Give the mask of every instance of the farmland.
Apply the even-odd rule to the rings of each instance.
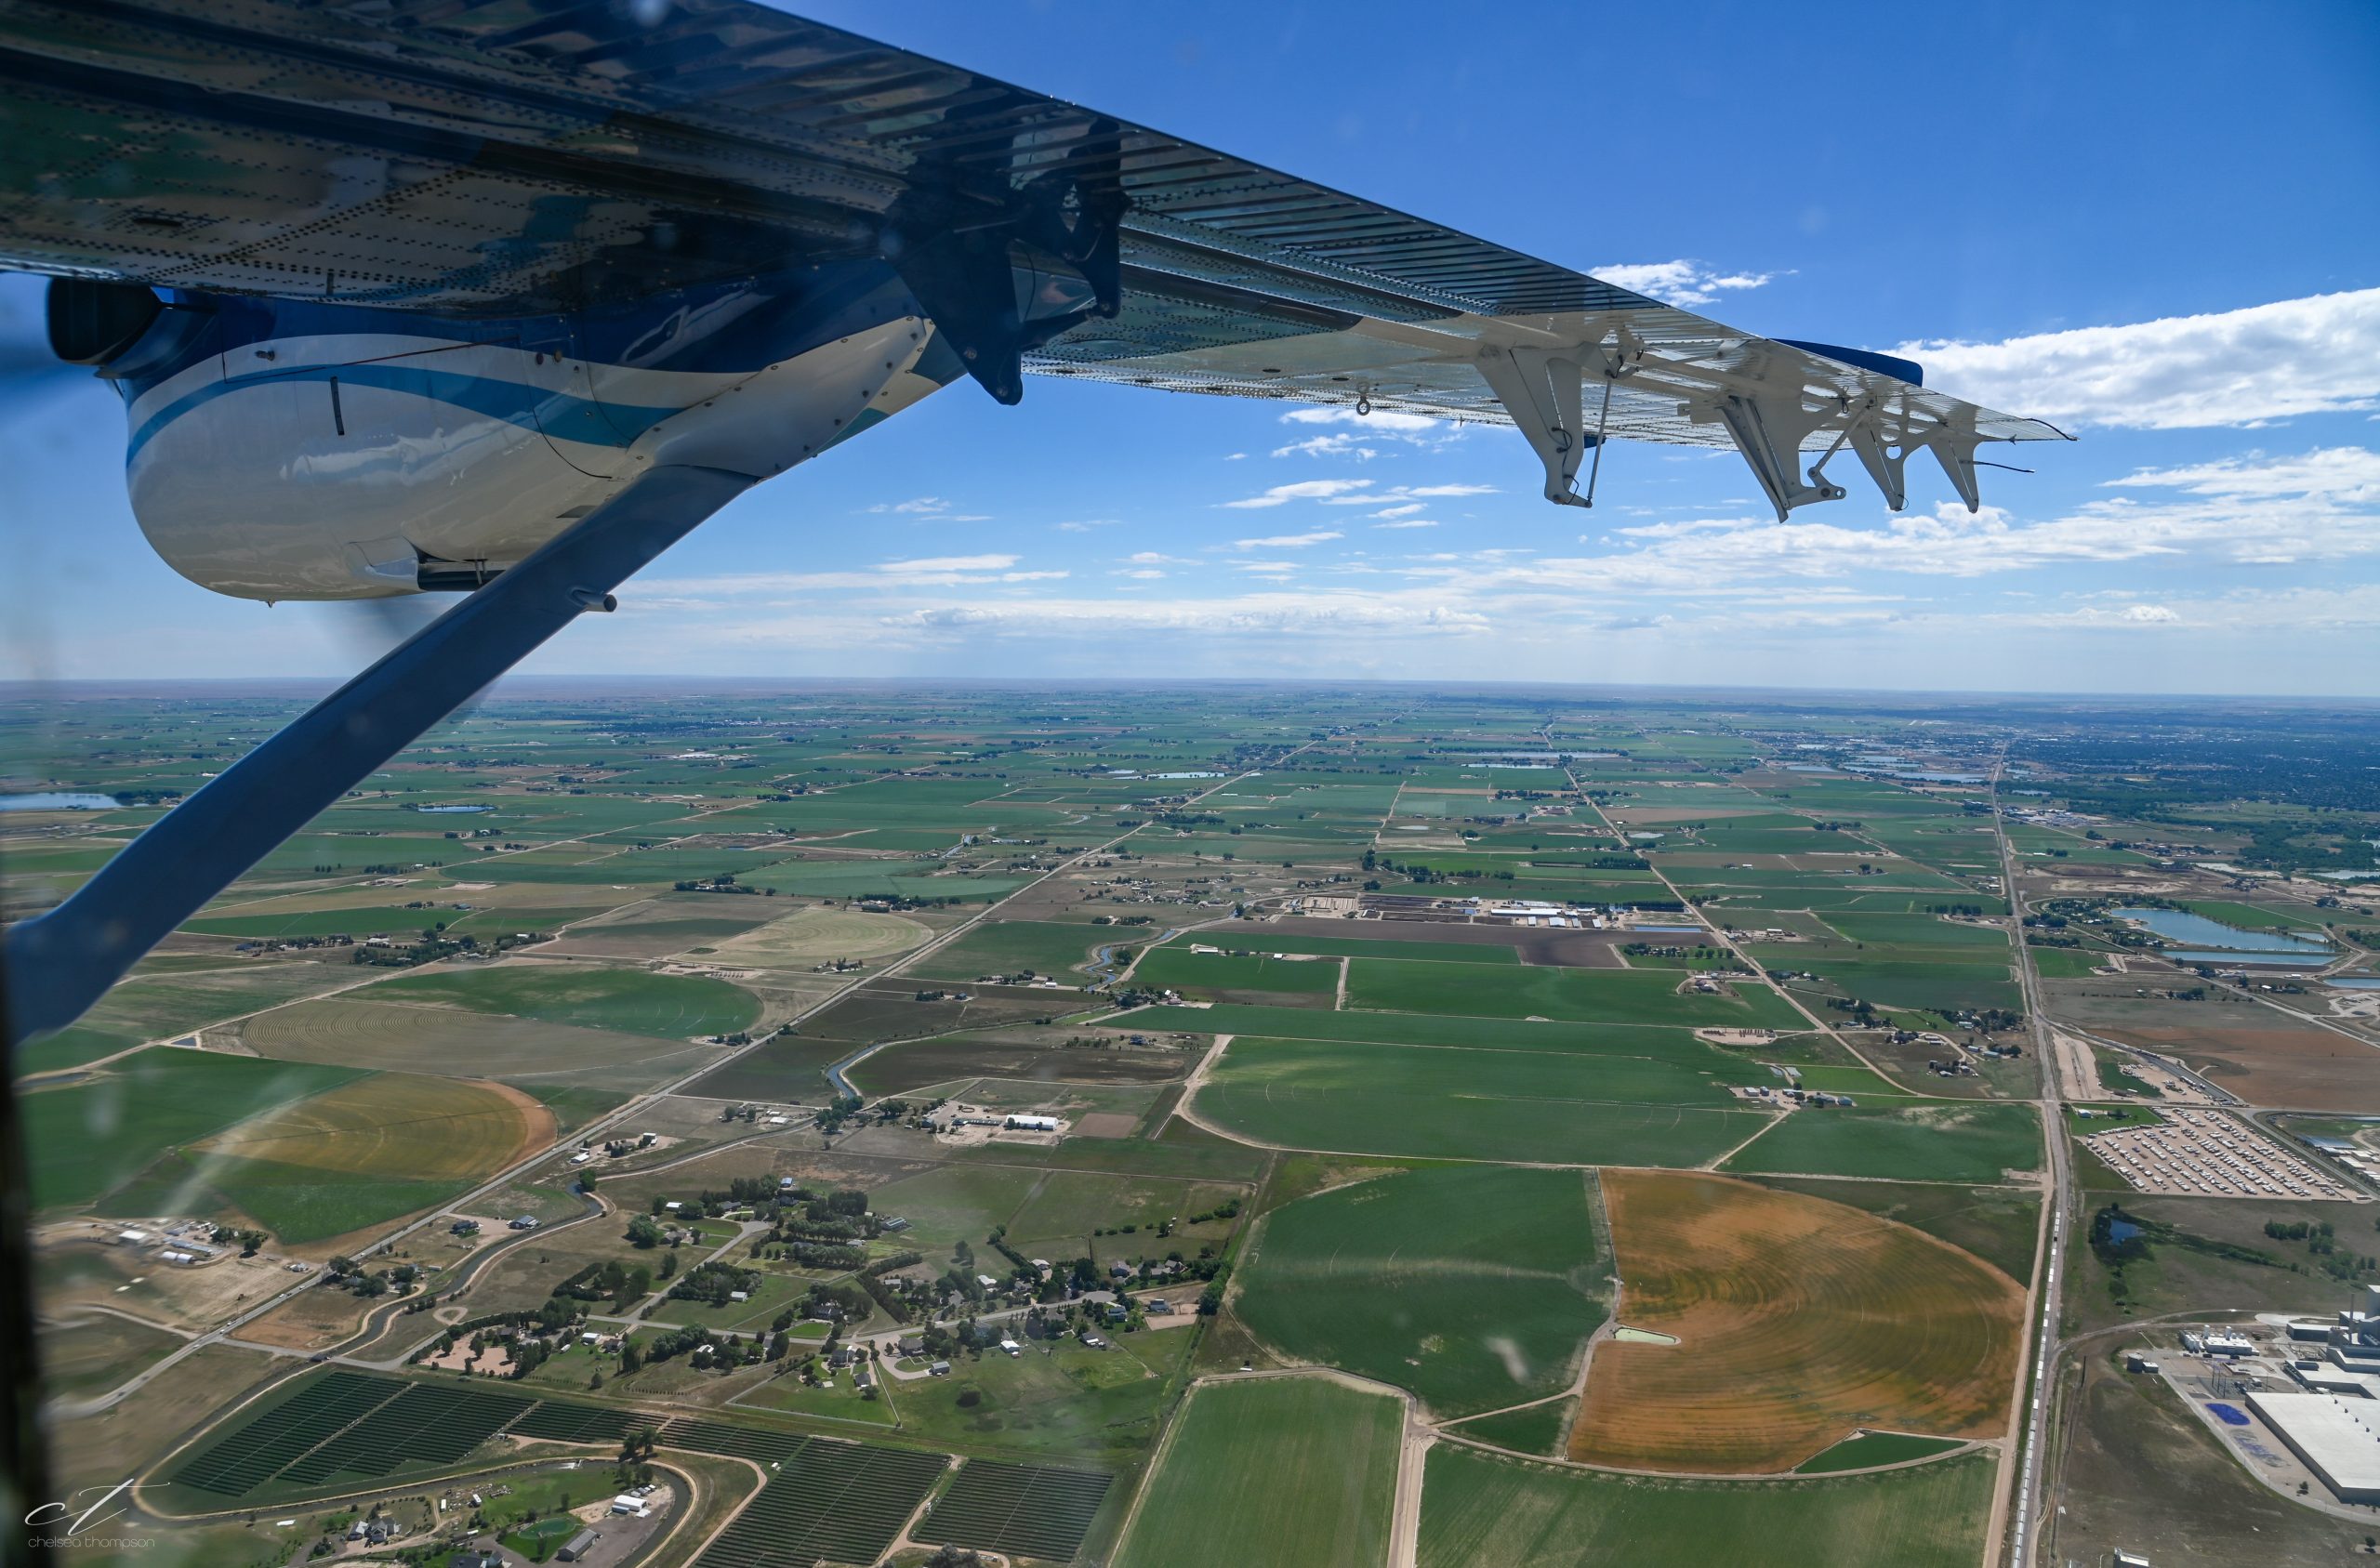
[[[1698,1026],[1792,1028],[1801,1021],[1789,1006],[1761,986],[1712,995],[1682,990],[1675,975],[1527,967],[1517,972],[1501,966],[1425,965],[1400,960],[1355,959],[1349,964],[1349,1006],[1357,1008],[1492,1018],[1530,1018],[1612,1023],[1667,1023]]]
[[[1413,1390],[1435,1414],[1453,1416],[1511,1405],[1560,1390],[1574,1373],[1579,1348],[1603,1317],[1589,1181],[1576,1173],[1481,1166],[1423,1170],[1381,1176],[1289,1204],[1268,1216],[1235,1304],[1240,1319],[1261,1338],[1297,1360],[1335,1366]]]
[[[299,1355],[335,1345],[379,1304],[367,1357],[560,1319],[520,1381],[443,1373],[419,1388],[515,1403],[501,1433],[604,1449],[657,1424],[663,1451],[785,1467],[704,1561],[757,1564],[796,1551],[873,1562],[915,1507],[920,1539],[1059,1561],[1377,1561],[1386,1548],[1402,1391],[1437,1441],[1420,1482],[1422,1561],[1974,1561],[2018,1364],[2013,1295],[2030,1276],[2043,1213],[2041,1078],[2005,914],[2020,893],[2050,1011],[2067,1029],[2175,1055],[2253,1104],[2368,1111],[2372,1023],[2320,987],[2246,992],[2128,944],[2103,911],[2161,899],[2255,930],[2380,931],[2344,883],[2260,877],[2249,893],[2193,866],[2249,863],[2266,837],[2070,802],[2040,714],[1524,694],[1235,690],[880,691],[493,696],[242,878],[80,1023],[20,1056],[46,1233],[40,1269],[60,1389],[92,1396],[339,1252],[389,1277],[384,1297],[308,1288],[238,1332]],[[172,1430],[132,1434],[112,1411],[72,1425],[78,1474],[174,1446],[233,1513],[338,1491],[408,1490],[496,1457],[486,1415],[309,1371],[252,1411],[223,1412],[268,1366],[259,1352],[207,1345],[221,1390],[151,1384],[126,1403]],[[2124,1198],[2162,1229],[2118,1272],[2072,1237],[2065,1312],[2083,1326],[2218,1306],[2324,1310],[2362,1264],[2359,1211]],[[243,695],[196,710],[159,699],[93,699],[62,735],[79,785],[185,791],[280,710]],[[1,827],[0,890],[22,908],[86,873],[157,811],[147,807]],[[718,1302],[664,1296],[637,1322],[606,1271],[712,1257],[758,1273]],[[166,1219],[262,1229],[259,1257],[185,1268],[113,1237]],[[866,1400],[843,1368],[804,1369],[833,1343],[907,1364]],[[1062,1134],[944,1123],[950,1106],[1059,1117]],[[1525,1463],[1529,1456],[1695,1475],[1662,1482]],[[2262,1226],[2334,1224],[2330,1252]],[[2360,845],[2345,816],[2322,824],[2325,857]],[[450,1463],[427,1451],[447,1428],[478,1444]],[[628,1328],[641,1364],[584,1340]],[[630,1239],[632,1215],[700,1237]],[[2069,1493],[2077,1519],[2140,1518]],[[524,1158],[528,1166],[467,1206],[457,1196]],[[1858,1101],[1784,1109],[1789,1087]],[[1975,784],[2004,754],[2014,790]],[[969,1342],[971,1317],[1023,1345]]]
[[[121,1061],[99,1079],[30,1095],[22,1105],[33,1166],[33,1199],[38,1207],[89,1203],[124,1182],[172,1146],[211,1135],[254,1113],[351,1082],[364,1074],[353,1069],[212,1055],[159,1048]]]
[[[1360,1392],[1323,1376],[1202,1385],[1181,1414],[1117,1557],[1121,1568],[1197,1568],[1215,1562],[1292,1561],[1322,1568],[1373,1568],[1385,1550],[1402,1417],[1398,1401],[1382,1394]]]
[[[1570,1456],[1616,1467],[1722,1473],[1777,1473],[1789,1469],[1861,1427],[1950,1437],[1993,1437],[2003,1432],[2018,1348],[2021,1293],[2008,1278],[1943,1243],[1844,1206],[1699,1175],[1616,1172],[1604,1178],[1620,1271],[1627,1283],[1616,1313],[1622,1324],[1676,1337],[1676,1345],[1613,1342],[1596,1351]]]
[[[737,986],[708,977],[515,963],[497,968],[401,977],[374,988],[374,999],[456,1008],[478,1013],[509,1015],[549,1023],[673,1038],[747,1028],[758,1018],[758,1001]]]
[[[1726,1163],[1725,1169],[1744,1173],[1787,1173],[1981,1183],[2001,1181],[2003,1172],[2034,1170],[2042,1159],[2039,1117],[2029,1106],[1984,1104],[1965,1105],[1864,1106],[1793,1114]]]
[[[1465,1157],[1488,1145],[1509,1159],[1574,1164],[1694,1164],[1714,1157],[1760,1130],[1767,1113],[1726,1108],[1732,1102],[1707,1082],[1685,1078],[1669,1063],[1622,1056],[1606,1060],[1553,1052],[1236,1039],[1196,1096],[1197,1113],[1236,1135],[1279,1146],[1421,1157]]]
[[[1980,1548],[1993,1471],[1988,1456],[1959,1459],[1881,1475],[1795,1482],[1726,1484],[1621,1477],[1566,1470],[1442,1444],[1428,1456],[1418,1561],[1421,1568],[1517,1562],[1572,1568],[1619,1561],[1652,1568],[1686,1568],[1713,1561],[1756,1562],[1766,1568],[1837,1568],[1847,1563],[1896,1568],[1968,1568]]]

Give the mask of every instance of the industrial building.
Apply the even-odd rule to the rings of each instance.
[[[2246,1396],[2250,1407],[2345,1504],[2380,1504],[2380,1401],[2338,1398],[2322,1392],[2273,1393],[2254,1390]]]
[[[1061,1123],[1057,1117],[1039,1114],[1010,1114],[1005,1119],[1005,1129],[1054,1133],[1061,1129]]]

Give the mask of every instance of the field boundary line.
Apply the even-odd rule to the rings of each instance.
[[[1783,1123],[1792,1112],[1778,1112],[1762,1127],[1733,1148],[1726,1151],[1698,1168],[1715,1172],[1720,1166]]]

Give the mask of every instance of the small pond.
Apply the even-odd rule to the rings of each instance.
[[[87,792],[46,792],[18,795],[0,796],[0,811],[106,810],[119,809],[123,803],[111,796]]]

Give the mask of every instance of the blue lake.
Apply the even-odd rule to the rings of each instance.
[[[122,803],[113,797],[103,794],[82,792],[49,792],[0,797],[0,811],[103,810],[119,809]]]
[[[2235,958],[2243,954],[2302,955],[2313,960],[2327,957],[2333,951],[2325,941],[2269,931],[2247,930],[2193,913],[2179,910],[2123,908],[2113,911],[2118,916],[2131,920],[2170,942],[2219,950]],[[2172,954],[2168,956],[2188,957],[2191,955]]]
[[[2179,963],[2277,968],[2318,968],[2331,961],[2328,954],[2284,954],[2258,951],[2246,952],[2236,950],[2182,950],[2170,948],[2162,951],[2162,956]]]
[[[2380,990],[2380,978],[2365,977],[2352,977],[2341,979],[2331,979],[2325,983],[2337,988],[2354,990]]]

